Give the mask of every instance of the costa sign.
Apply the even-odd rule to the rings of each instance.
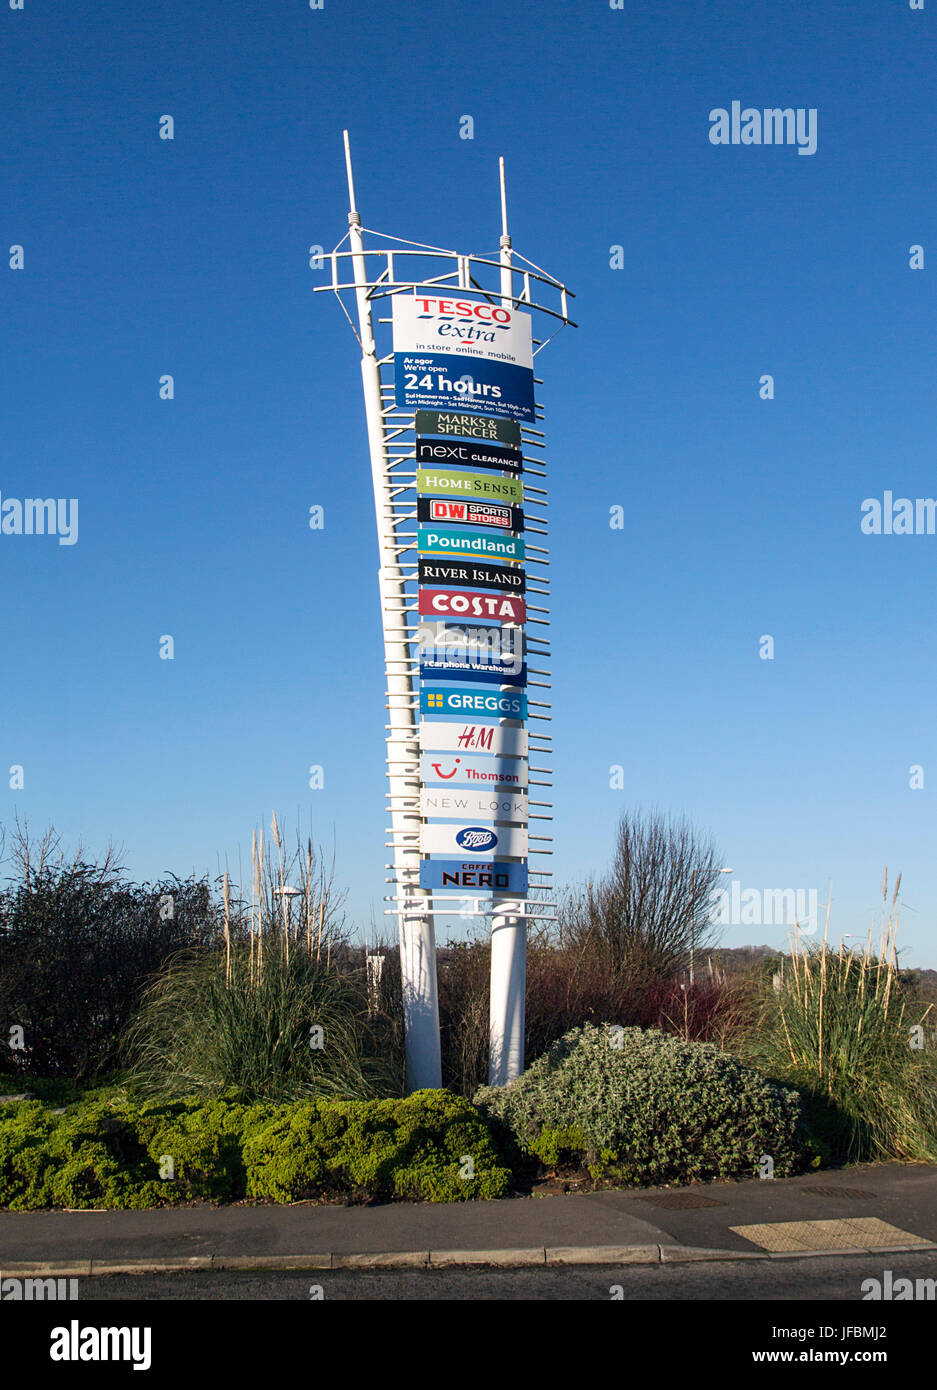
[[[448,555],[476,554],[480,556],[522,562],[525,557],[525,544],[523,540],[462,530],[443,526],[418,526],[417,545],[419,553]]]
[[[469,617],[488,620],[493,622],[522,624],[526,621],[526,601],[522,598],[506,594],[482,594],[443,589],[420,588],[418,595],[418,611],[420,615],[435,617]]]
[[[428,854],[437,853],[452,858],[491,859],[505,857],[526,857],[528,850],[528,832],[526,827],[481,825],[469,822],[465,824],[427,823],[421,825],[420,844],[421,852]]]
[[[524,513],[520,508],[484,502],[426,498],[420,497],[418,501],[418,520],[425,522],[447,522],[519,533],[524,532]]]
[[[417,435],[455,436],[471,440],[493,441],[513,446],[519,453],[521,445],[521,428],[515,421],[491,418],[458,411],[417,410],[415,421],[415,428]]]
[[[483,891],[493,893],[504,893],[523,894],[527,892],[529,877],[527,864],[496,860],[488,864],[456,859],[423,859],[420,864],[420,887],[429,890]]]
[[[527,795],[513,792],[480,792],[434,787],[422,789],[420,801],[420,815],[426,818],[456,819],[463,821],[475,818],[497,822],[501,821],[524,824],[528,823],[529,805]]]
[[[526,578],[524,570],[514,565],[483,562],[445,562],[434,559],[420,558],[418,564],[418,579],[420,585],[454,588],[480,588],[497,590],[524,595],[526,588]]]
[[[416,441],[416,460],[418,465],[427,464],[445,468],[480,467],[518,474],[523,471],[523,460],[519,449],[505,447],[458,443],[418,437]]]
[[[526,788],[528,780],[528,763],[526,758],[510,758],[502,756],[475,756],[462,753],[452,754],[428,752],[420,755],[420,781],[425,785],[483,788],[496,791],[516,791]],[[495,732],[490,726],[485,732]]]
[[[519,504],[524,500],[523,482],[513,478],[506,478],[492,474],[480,474],[453,470],[420,468],[417,473],[417,493],[421,496],[453,496],[479,498],[492,502]]]
[[[422,713],[434,713],[438,715],[469,715],[477,719],[495,721],[504,718],[524,721],[527,717],[527,697],[519,691],[503,690],[496,691],[480,690],[476,687],[423,686],[420,692],[420,708]]]
[[[474,722],[443,722],[423,720],[419,727],[419,744],[422,752],[452,752],[524,758],[528,756],[528,730],[521,728],[485,725]]]

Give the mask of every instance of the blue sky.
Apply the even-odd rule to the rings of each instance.
[[[903,0],[664,3],[410,4],[233,0],[127,6],[114,0],[26,0],[23,11],[0,10],[0,60],[7,115],[0,227],[4,368],[0,378],[0,495],[79,497],[79,543],[0,535],[4,659],[0,676],[0,770],[23,765],[22,791],[0,778],[0,821],[18,812],[96,850],[115,839],[135,876],[217,871],[272,808],[332,844],[355,922],[382,918],[384,846],[383,687],[373,514],[356,344],[306,251],[342,238],[347,208],[340,131],[350,127],[362,219],[379,231],[480,253],[498,246],[497,156],[506,156],[514,247],[572,285],[578,325],[538,357],[551,463],[556,879],[574,880],[606,866],[619,813],[636,805],[686,815],[716,838],[743,888],[833,889],[832,933],[866,933],[885,866],[903,873],[905,963],[936,966],[934,536],[863,536],[858,526],[865,497],[936,497],[934,378],[935,5],[916,12]],[[732,104],[817,109],[819,149],[710,144],[709,110]],[[723,944],[786,941],[783,926],[729,926]],[[6,270],[7,246],[24,246],[25,269]],[[325,506],[325,529],[307,529],[309,505]],[[175,400],[158,399],[161,374],[174,375]],[[157,138],[163,113],[175,117],[174,141]],[[158,660],[163,633],[175,637],[175,660]],[[307,788],[312,763],[325,767],[324,789]],[[925,246],[925,269],[908,268],[913,244]],[[761,635],[774,636],[774,660],[759,659]],[[775,377],[775,399],[759,399],[763,374]],[[474,140],[459,139],[461,116],[474,117]],[[911,766],[924,767],[924,788],[909,787]]]

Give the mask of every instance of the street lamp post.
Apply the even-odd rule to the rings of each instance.
[[[286,948],[286,959],[289,960],[289,937],[291,905],[294,898],[301,895],[301,890],[289,885],[281,885],[273,890],[274,894],[280,898],[281,908],[283,915],[284,932]]]
[[[696,872],[694,871],[692,878],[690,913],[690,948],[689,985],[693,986],[695,978],[695,894]],[[716,871],[721,874],[733,873],[734,869],[729,866]]]

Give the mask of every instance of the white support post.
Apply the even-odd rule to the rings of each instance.
[[[389,519],[392,496],[382,408],[380,370],[377,357],[360,218],[356,210],[348,132],[344,133],[349,195],[349,232],[362,353],[361,366],[380,554],[379,584],[385,651],[386,688],[388,692],[388,743],[402,736],[417,737],[416,714],[412,707],[413,683],[407,669],[410,656],[403,602],[405,574],[401,567],[394,528]],[[431,913],[419,914],[403,907],[403,899],[419,893],[419,848],[403,841],[403,832],[415,829],[413,817],[393,808],[406,790],[406,779],[390,764],[388,769],[398,906],[399,940],[406,1039],[407,1084],[410,1091],[441,1086],[441,1065],[434,921]]]
[[[489,1085],[501,1087],[522,1074],[524,1067],[527,926],[524,901],[504,903],[504,914],[491,918],[491,939],[489,1038]],[[511,240],[508,230],[505,171],[503,156],[499,161],[502,228],[500,243],[500,285],[502,306],[513,308],[513,281]]]
[[[525,999],[526,993],[526,918],[501,915],[492,918],[491,931],[489,1086],[502,1086],[520,1076],[524,1068]]]

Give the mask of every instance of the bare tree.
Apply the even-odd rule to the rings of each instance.
[[[103,882],[122,872],[121,851],[110,841],[103,858],[87,859],[84,845],[80,840],[70,859],[63,848],[61,836],[51,824],[38,839],[31,837],[27,817],[22,820],[16,812],[8,856],[3,854],[6,842],[6,832],[0,827],[0,863],[5,857],[12,866],[16,877],[31,891],[35,883],[42,879],[47,870],[75,869],[80,865]]]
[[[605,875],[566,892],[560,907],[560,939],[565,946],[586,952],[597,951],[606,959],[609,968],[643,982],[673,978],[687,965],[693,945],[698,950],[713,943],[715,934],[708,915],[720,868],[720,858],[713,840],[700,834],[684,819],[673,820],[658,813],[644,814],[638,811],[622,815],[612,865]]]

